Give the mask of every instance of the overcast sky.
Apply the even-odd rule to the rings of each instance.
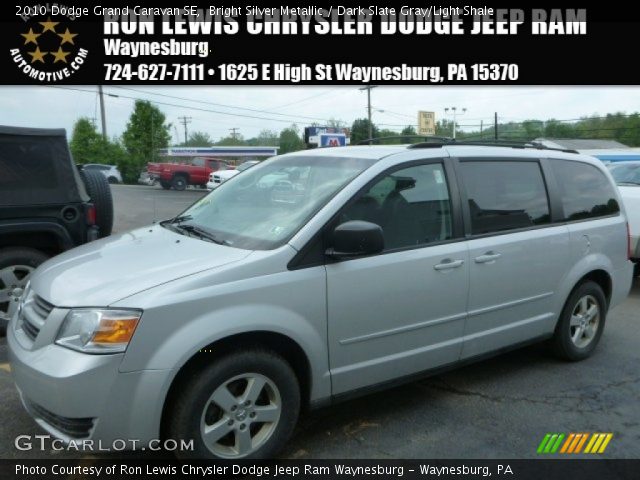
[[[350,126],[354,119],[366,117],[366,93],[353,86],[344,87],[327,85],[319,87],[292,86],[272,87],[159,87],[143,86],[105,87],[108,136],[120,135],[125,128],[135,98],[147,99],[156,103],[173,125],[172,134],[174,142],[183,140],[183,127],[177,118],[184,116],[191,117],[189,131],[204,131],[216,140],[229,134],[229,129],[236,127],[246,139],[255,136],[264,128],[278,131],[294,122],[301,128],[315,121],[319,123],[331,118],[342,120]],[[482,119],[487,124],[493,122],[493,112],[498,112],[500,121],[521,121],[527,119],[573,119],[588,115],[621,112],[631,113],[640,111],[640,87],[399,87],[381,86],[372,90],[373,120],[375,124],[398,130],[403,126],[416,123],[417,110],[435,111],[437,119],[446,118],[444,107],[468,108],[457,122],[469,129],[477,129]],[[64,128],[70,133],[74,123],[80,116],[100,118],[95,86],[61,87],[0,87],[0,124],[31,127]]]

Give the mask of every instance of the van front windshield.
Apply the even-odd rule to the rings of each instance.
[[[173,221],[165,222],[162,226],[207,240],[238,248],[253,250],[265,250],[274,249],[284,244],[294,235],[337,193],[362,172],[374,163],[375,159],[308,156],[283,156],[270,159],[244,171],[227,181],[187,210]]]

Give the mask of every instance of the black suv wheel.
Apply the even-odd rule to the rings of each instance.
[[[96,223],[99,228],[99,235],[101,238],[110,235],[112,231],[113,221],[113,203],[111,191],[109,184],[107,180],[102,173],[89,170],[81,170],[81,176],[84,182],[88,194],[96,210]]]

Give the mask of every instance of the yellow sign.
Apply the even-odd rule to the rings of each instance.
[[[418,135],[435,135],[435,112],[419,111],[418,114]]]

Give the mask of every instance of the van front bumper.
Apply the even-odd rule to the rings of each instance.
[[[14,328],[15,318],[7,332],[7,339],[12,375],[24,406],[37,423],[49,433],[67,443],[89,440],[100,443],[101,448],[106,448],[118,439],[118,444],[123,440],[130,446],[146,446],[152,440],[159,438],[160,423],[163,401],[171,374],[171,370],[153,370],[122,373],[117,370],[124,354],[104,355],[88,355],[52,344],[33,350],[24,347],[19,338],[21,331]]]

